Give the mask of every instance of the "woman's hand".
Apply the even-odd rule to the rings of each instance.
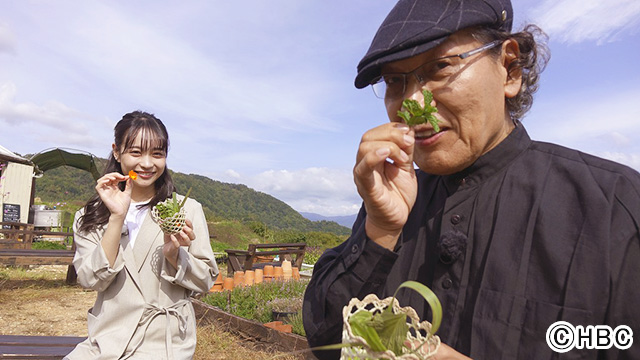
[[[104,175],[98,180],[95,188],[99,196],[110,212],[110,215],[107,227],[100,243],[103,249],[111,267],[113,267],[119,250],[119,245],[122,229],[131,201],[132,186],[129,177],[116,172]],[[118,186],[121,181],[126,181],[125,188],[122,192]]]
[[[192,222],[188,219],[186,219],[186,224],[181,231],[175,234],[171,235],[164,234],[164,238],[163,253],[164,257],[177,269],[177,261],[179,250],[181,246],[190,246],[191,242],[196,238]]]
[[[132,190],[131,181],[129,177],[116,172],[112,172],[103,176],[97,180],[97,184],[95,188],[102,201],[106,205],[112,216],[120,217],[124,219],[128,211],[131,200],[131,194]],[[125,189],[122,192],[118,186],[121,181],[126,181]]]
[[[382,125],[368,131],[363,135],[359,148],[354,169],[354,179],[359,193],[363,200],[367,214],[365,227],[367,236],[380,245],[393,250],[404,225],[412,208],[415,203],[417,194],[417,182],[413,162],[413,146],[415,141],[412,129],[404,124],[394,122]],[[391,159],[393,163],[386,160]]]

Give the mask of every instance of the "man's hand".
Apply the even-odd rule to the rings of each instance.
[[[404,225],[412,208],[415,203],[417,194],[417,184],[415,172],[413,165],[413,146],[415,141],[413,131],[409,126],[399,123],[388,123],[365,132],[361,140],[354,169],[354,179],[359,193],[363,200],[367,214],[365,227],[367,236],[380,245],[393,250]],[[386,160],[390,158],[393,162]]]
[[[444,343],[441,343],[439,348],[436,354],[431,358],[434,360],[470,360],[472,359],[458,352]]]

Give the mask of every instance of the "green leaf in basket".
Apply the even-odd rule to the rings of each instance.
[[[380,322],[379,318],[374,320],[375,316],[371,312],[364,310],[359,310],[350,317],[349,321],[353,334],[363,338],[372,350],[377,351],[386,351],[387,347],[384,346],[376,329],[380,327],[381,323],[374,325],[376,321]]]
[[[192,187],[190,187],[179,206],[178,211],[183,207],[188,197],[189,196],[192,189]]]
[[[429,305],[432,311],[432,318],[430,331],[424,342],[418,346],[412,346],[413,350],[409,352],[416,354],[419,349],[435,334],[441,324],[442,316],[442,307],[435,293],[426,286],[416,281],[405,281],[395,291],[391,304],[381,312],[375,314],[366,310],[360,310],[352,314],[349,318],[349,324],[354,335],[362,337],[366,342],[370,349],[377,352],[383,352],[387,350],[392,350],[396,356],[402,355],[409,331],[406,313],[393,313],[393,306],[398,291],[402,288],[409,288],[419,293]],[[347,347],[360,347],[360,344],[341,343],[315,347],[309,350],[334,350]]]
[[[177,199],[177,195],[174,191],[172,194],[172,198],[159,203],[155,206],[157,210],[158,214],[161,219],[165,219],[171,217],[180,211],[184,205],[192,189],[191,187],[180,203]]]
[[[381,317],[383,325],[381,329],[376,329],[386,348],[392,350],[397,355],[401,355],[404,343],[406,339],[409,328],[407,324],[407,316],[403,313],[393,313],[392,309],[392,305],[390,305],[382,312],[375,315]]]
[[[432,310],[432,314],[431,329],[429,333],[431,335],[435,334],[439,328],[442,318],[442,309],[441,304],[435,293],[430,289],[426,286],[418,282],[414,281],[405,281],[397,288],[393,298],[395,298],[398,291],[402,288],[409,288],[419,293],[427,302]]]
[[[432,310],[433,317],[430,335],[432,335],[436,332],[440,325],[442,317],[442,310],[441,305],[436,295],[427,286],[415,281],[405,281],[396,290],[391,304],[380,313],[373,314],[366,310],[361,310],[355,313],[350,317],[349,323],[355,336],[361,336],[367,343],[370,348],[375,351],[382,351],[391,350],[397,355],[402,355],[409,328],[406,313],[393,313],[393,306],[398,290],[402,288],[409,288],[419,293],[428,303]]]

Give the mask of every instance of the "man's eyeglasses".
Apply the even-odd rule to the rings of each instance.
[[[493,48],[501,44],[503,40],[496,40],[480,47],[460,54],[447,56],[431,60],[421,65],[417,68],[407,73],[394,73],[384,74],[374,79],[371,84],[376,97],[383,99],[386,97],[390,99],[395,99],[404,98],[407,87],[408,77],[414,75],[419,84],[424,84],[428,81],[432,82],[435,87],[444,83],[451,76],[457,73],[464,64],[462,60],[474,55]]]

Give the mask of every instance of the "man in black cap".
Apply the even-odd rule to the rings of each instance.
[[[359,89],[371,85],[376,95],[384,100],[390,122],[367,131],[362,137],[354,170],[355,182],[364,204],[347,242],[325,252],[316,265],[304,299],[304,323],[310,346],[341,343],[342,309],[352,298],[374,293],[381,298],[391,296],[402,282],[413,279],[430,287],[440,297],[444,320],[438,334],[444,343],[435,358],[522,359],[548,359],[560,356],[551,345],[571,339],[569,334],[547,342],[547,332],[555,322],[564,321],[575,327],[592,325],[640,332],[640,174],[628,167],[563,147],[531,140],[520,120],[531,105],[540,72],[546,63],[545,47],[535,41],[543,32],[534,25],[512,34],[512,8],[509,0],[400,0],[384,21],[359,66],[355,84]],[[640,358],[640,344],[629,345],[629,336],[612,337],[595,350],[593,342],[575,343],[562,357],[587,359]],[[431,90],[440,132],[429,123],[407,127],[397,115],[405,98],[424,103],[423,90]],[[412,306],[424,320],[430,318],[428,306],[419,295],[403,289],[399,294],[401,306]],[[338,351],[315,351],[319,358],[338,358]]]

